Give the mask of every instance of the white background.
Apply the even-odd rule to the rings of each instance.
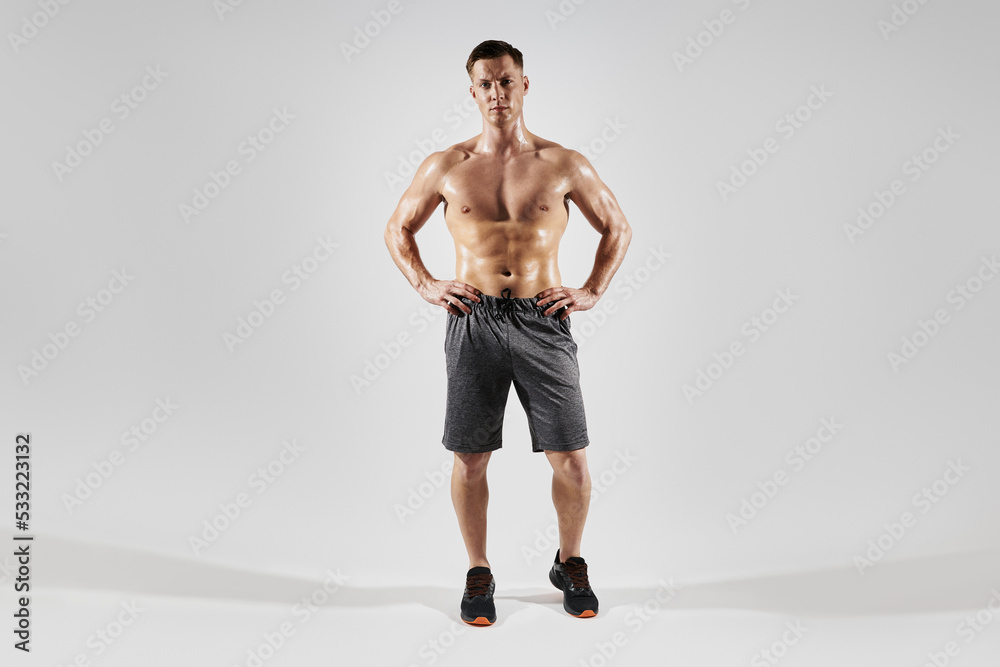
[[[1000,284],[990,266],[1000,251],[997,223],[997,5],[981,0],[918,3],[864,2],[513,2],[283,3],[248,0],[227,12],[209,2],[71,2],[48,18],[37,3],[16,0],[2,10],[3,210],[0,219],[1,402],[7,453],[0,462],[7,503],[13,503],[13,437],[31,433],[36,653],[17,659],[67,664],[80,652],[98,659],[85,640],[125,600],[145,595],[147,620],[103,654],[104,664],[126,664],[178,630],[162,619],[229,619],[224,642],[200,623],[206,665],[241,662],[270,621],[239,622],[218,599],[277,605],[315,587],[332,570],[347,578],[359,607],[435,598],[426,626],[390,651],[368,627],[338,645],[386,651],[370,664],[429,664],[420,643],[453,626],[466,560],[447,492],[447,454],[440,443],[444,410],[444,312],[422,301],[395,268],[381,238],[384,226],[421,156],[475,135],[482,124],[469,98],[465,57],[482,39],[506,39],[523,51],[530,85],[524,119],[531,132],[584,152],[618,199],[635,232],[627,257],[596,311],[573,314],[592,444],[588,451],[597,490],[583,544],[593,582],[611,616],[647,599],[663,579],[690,586],[749,581],[690,599],[689,606],[780,615],[718,664],[743,663],[779,637],[789,613],[936,613],[982,608],[1000,581],[996,428]],[[563,620],[545,576],[554,552],[548,464],[531,453],[526,421],[512,391],[502,448],[491,463],[490,558],[501,590],[528,587],[519,613]],[[559,255],[564,285],[580,286],[591,269],[598,236],[575,209]],[[946,615],[921,632],[904,623],[883,654],[914,666],[944,645],[957,621]],[[439,210],[417,237],[426,264],[438,278],[454,277],[454,251]],[[825,418],[843,426],[802,466],[785,456],[814,437]],[[887,198],[894,179],[900,194],[868,228],[848,232],[859,211]],[[304,639],[267,663],[292,665],[322,654]],[[705,624],[705,635],[674,629],[707,664],[716,641]],[[998,637],[992,626],[961,657],[970,666]],[[849,626],[826,635],[831,646],[860,648]],[[12,555],[4,562],[3,606],[13,612]],[[276,289],[285,297],[266,318],[250,314]],[[232,159],[240,169],[222,189],[208,184]],[[145,421],[144,441],[132,448],[121,434]],[[158,399],[178,406],[162,423],[152,422]],[[232,521],[222,513],[243,492],[250,501]],[[773,320],[777,292],[794,295],[792,306]],[[774,606],[773,576],[794,603]],[[260,132],[264,147],[250,161],[245,142]],[[264,486],[254,474],[270,464],[280,474]],[[403,586],[365,603],[363,589]],[[240,317],[259,324],[235,344]],[[914,520],[893,538],[889,530],[908,511]],[[286,278],[295,265],[311,271],[300,284]],[[564,660],[573,666],[597,649],[581,648]],[[881,536],[883,557],[860,566]],[[274,463],[293,439],[300,453]],[[213,196],[193,215],[196,191]],[[721,363],[734,340],[745,352]],[[124,115],[122,95],[140,101]],[[751,338],[754,316],[769,322]],[[105,300],[88,316],[87,298]]]

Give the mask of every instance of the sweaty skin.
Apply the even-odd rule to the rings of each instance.
[[[456,259],[456,279],[474,286],[486,294],[499,295],[508,287],[513,298],[535,296],[546,288],[562,284],[557,262],[559,244],[568,222],[569,169],[567,151],[553,143],[535,138],[521,147],[518,153],[507,158],[478,152],[475,138],[447,150],[444,160],[448,166],[442,182],[442,196],[445,203],[445,221],[455,241]]]
[[[421,297],[458,317],[471,312],[461,296],[478,303],[480,294],[499,296],[508,287],[513,298],[539,297],[538,305],[547,317],[561,310],[560,318],[593,307],[606,290],[629,245],[632,231],[614,197],[583,155],[536,136],[523,127],[522,104],[530,83],[508,54],[498,58],[474,61],[470,91],[484,119],[480,135],[425,158],[386,226],[384,238],[395,263]],[[591,486],[585,448],[567,451],[545,450],[553,470],[552,497],[558,516],[561,559],[580,556],[582,535],[588,512]],[[489,566],[486,551],[488,488],[486,470],[491,453],[456,453],[450,491],[471,567]],[[601,236],[591,274],[581,288],[562,286],[557,259],[558,245],[568,222],[568,201],[572,201]],[[414,237],[441,202],[445,204],[445,220],[456,244],[456,280],[436,280],[423,263]]]
[[[631,238],[631,229],[615,198],[583,155],[537,136],[525,129],[521,105],[530,83],[510,57],[475,61],[470,89],[483,117],[483,133],[425,158],[386,226],[385,240],[396,265],[423,298],[455,315],[471,312],[459,297],[479,301],[478,294],[500,295],[508,287],[513,298],[537,297],[546,317],[564,308],[559,318],[564,319],[572,312],[591,309],[603,294],[622,261]],[[562,286],[558,264],[558,247],[568,222],[570,200],[601,235],[592,272],[581,288]],[[440,203],[445,203],[445,220],[456,246],[456,279],[436,280],[423,264],[414,237]]]

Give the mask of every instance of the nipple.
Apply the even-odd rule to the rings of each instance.
[[[461,209],[462,213],[468,213],[472,210],[471,209],[469,206],[465,205],[463,205]]]

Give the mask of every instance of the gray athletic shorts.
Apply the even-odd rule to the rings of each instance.
[[[444,347],[448,382],[445,426],[442,441],[447,450],[471,453],[491,451],[501,447],[503,418],[512,382],[526,414],[534,453],[546,450],[568,451],[586,447],[589,443],[577,361],[577,346],[570,332],[570,317],[559,320],[560,310],[546,317],[542,313],[551,303],[542,308],[536,306],[538,298],[508,298],[483,294],[481,304],[460,296],[472,313],[460,316],[448,314]]]

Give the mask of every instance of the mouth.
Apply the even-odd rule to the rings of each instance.
[[[508,107],[502,106],[492,107],[491,111],[503,111],[508,109]]]

